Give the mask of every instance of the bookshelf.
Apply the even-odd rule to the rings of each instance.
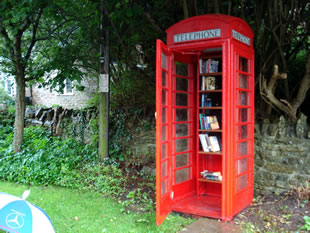
[[[223,92],[222,85],[222,59],[221,52],[214,54],[203,53],[199,58],[199,72],[197,83],[197,126],[198,130],[197,131],[199,136],[197,140],[197,155],[197,193],[196,191],[197,198],[205,198],[211,196],[216,196],[221,199],[222,193],[222,161],[223,157],[222,148],[222,134],[223,130],[222,125],[222,115],[223,105],[222,98]],[[221,180],[216,180],[202,176],[202,171],[214,172],[220,174]],[[216,214],[221,214],[221,205],[219,201]],[[215,127],[210,122],[210,116],[216,123],[217,127]],[[214,147],[218,147],[216,151],[213,150]],[[216,139],[215,141],[209,140],[211,138]],[[206,140],[204,139],[202,135],[206,136]],[[207,127],[209,123],[211,127]],[[217,145],[212,145],[213,142]],[[202,145],[206,143],[207,141],[207,145]],[[216,179],[219,176],[215,176]]]

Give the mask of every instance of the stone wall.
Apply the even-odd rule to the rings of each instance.
[[[282,116],[278,121],[271,123],[268,121],[261,122],[256,124],[255,141],[255,173],[254,177],[255,181],[255,188],[267,191],[277,192],[279,193],[283,191],[292,189],[299,186],[304,185],[307,180],[310,180],[310,143],[308,127],[306,121],[306,117],[302,115],[296,124],[286,120]]]
[[[80,83],[83,87],[83,91],[80,91],[73,87],[73,92],[69,94],[60,94],[55,91],[52,91],[48,88],[44,88],[32,87],[32,105],[51,107],[54,105],[60,106],[66,109],[78,109],[83,108],[87,106],[89,100],[93,97],[96,92],[97,88],[97,80],[94,78],[86,78]]]
[[[53,108],[31,108],[27,107],[25,112],[26,124],[29,125],[40,125],[46,128],[51,131],[52,135],[66,138],[68,137],[72,137],[83,142],[83,143],[87,144],[91,143],[94,135],[97,136],[97,113],[96,109],[92,108],[81,110],[65,109],[61,107]]]
[[[271,123],[270,121],[258,122],[255,126],[255,169],[254,174],[255,184],[255,188],[266,191],[279,192],[286,191],[305,184],[306,180],[310,180],[310,135],[309,128],[306,122],[306,117],[302,115],[296,124],[291,123],[282,117],[278,120]],[[90,143],[92,137],[96,134],[97,124],[97,113],[95,109],[87,109],[83,111],[77,110],[71,110],[60,108],[41,109],[36,110],[26,109],[26,116],[29,122],[47,126],[50,128],[54,135],[67,135],[72,136],[86,143]],[[142,171],[150,173],[154,173],[155,163],[155,137],[154,128],[146,132],[144,131],[134,136],[134,137],[127,147],[126,153],[132,155],[125,160],[130,164],[143,167]]]

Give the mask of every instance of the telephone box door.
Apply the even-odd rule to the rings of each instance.
[[[171,52],[163,42],[157,39],[156,60],[156,219],[157,225],[160,225],[171,211],[173,195],[172,188],[171,146],[171,95],[172,89],[171,87],[172,83],[171,79],[172,75],[171,69],[172,63]]]

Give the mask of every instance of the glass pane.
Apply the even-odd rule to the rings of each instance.
[[[244,175],[239,177],[238,180],[238,191],[240,191],[248,186],[248,174],[246,174]]]
[[[245,58],[240,56],[239,59],[239,70],[246,72],[248,72],[248,59]]]
[[[167,87],[166,85],[166,81],[167,73],[164,71],[162,71],[162,86]]]
[[[161,159],[164,160],[167,156],[167,144],[162,144],[161,149]]]
[[[162,141],[166,141],[167,139],[167,126],[162,126]]]
[[[176,183],[179,183],[185,181],[189,179],[189,168],[183,168],[185,169],[177,170],[176,173]]]
[[[185,139],[177,139],[176,142],[176,152],[181,152],[188,151],[189,149],[188,143],[188,139],[187,138]]]
[[[67,78],[65,81],[66,94],[67,93],[72,93],[72,81],[71,80]]]
[[[239,126],[239,130],[238,133],[239,133],[238,137],[239,139],[243,139],[247,138],[248,134],[248,126],[246,125],[241,125],[243,126]]]
[[[183,78],[176,78],[176,90],[181,91],[188,91],[188,80]]]
[[[162,90],[162,105],[167,105],[166,100],[166,90]]]
[[[238,174],[240,174],[248,170],[248,158],[243,158],[245,159],[238,160]]]
[[[188,104],[188,95],[186,94],[176,93],[176,106],[187,106]]]
[[[176,75],[187,76],[188,76],[188,64],[177,62],[176,63]]]
[[[176,109],[176,121],[188,121],[188,109]]]
[[[249,109],[245,108],[239,108],[239,122],[247,122],[248,120],[248,113]]]
[[[248,97],[249,96],[248,93],[249,92],[241,91],[239,93],[239,105],[241,105],[245,106],[249,104]]]
[[[248,154],[248,142],[246,141],[247,142],[243,142],[239,143],[239,156],[243,156]]]
[[[188,124],[176,124],[176,137],[188,136]]]
[[[166,161],[162,163],[161,166],[161,178],[163,178],[167,176],[167,161]]]
[[[162,110],[162,123],[166,123],[167,115],[167,108],[163,107]]]
[[[162,68],[167,69],[167,58],[165,54],[163,52],[162,54]]]
[[[239,74],[239,88],[243,88],[248,89],[248,76],[243,74]]]
[[[165,181],[162,181],[161,186],[161,195],[164,195],[167,191],[167,180],[163,180]]]
[[[186,153],[187,154],[176,155],[176,168],[178,168],[182,167],[187,166],[189,165],[188,160],[188,154]]]

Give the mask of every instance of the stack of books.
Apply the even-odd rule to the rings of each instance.
[[[200,129],[202,130],[219,129],[220,129],[219,123],[216,116],[208,116],[204,114],[199,114],[200,125]]]
[[[218,72],[219,61],[211,59],[206,60],[204,59],[200,59],[200,73],[213,73]]]
[[[200,86],[200,90],[204,91],[209,90],[215,90],[216,88],[216,78],[212,76],[202,76]]]
[[[201,143],[203,151],[206,152],[217,152],[221,151],[221,148],[220,143],[217,137],[215,136],[210,136],[207,134],[199,134],[200,143]]]
[[[201,172],[201,176],[206,179],[211,180],[218,181],[222,181],[222,176],[220,171],[213,172],[206,170],[205,170]]]

